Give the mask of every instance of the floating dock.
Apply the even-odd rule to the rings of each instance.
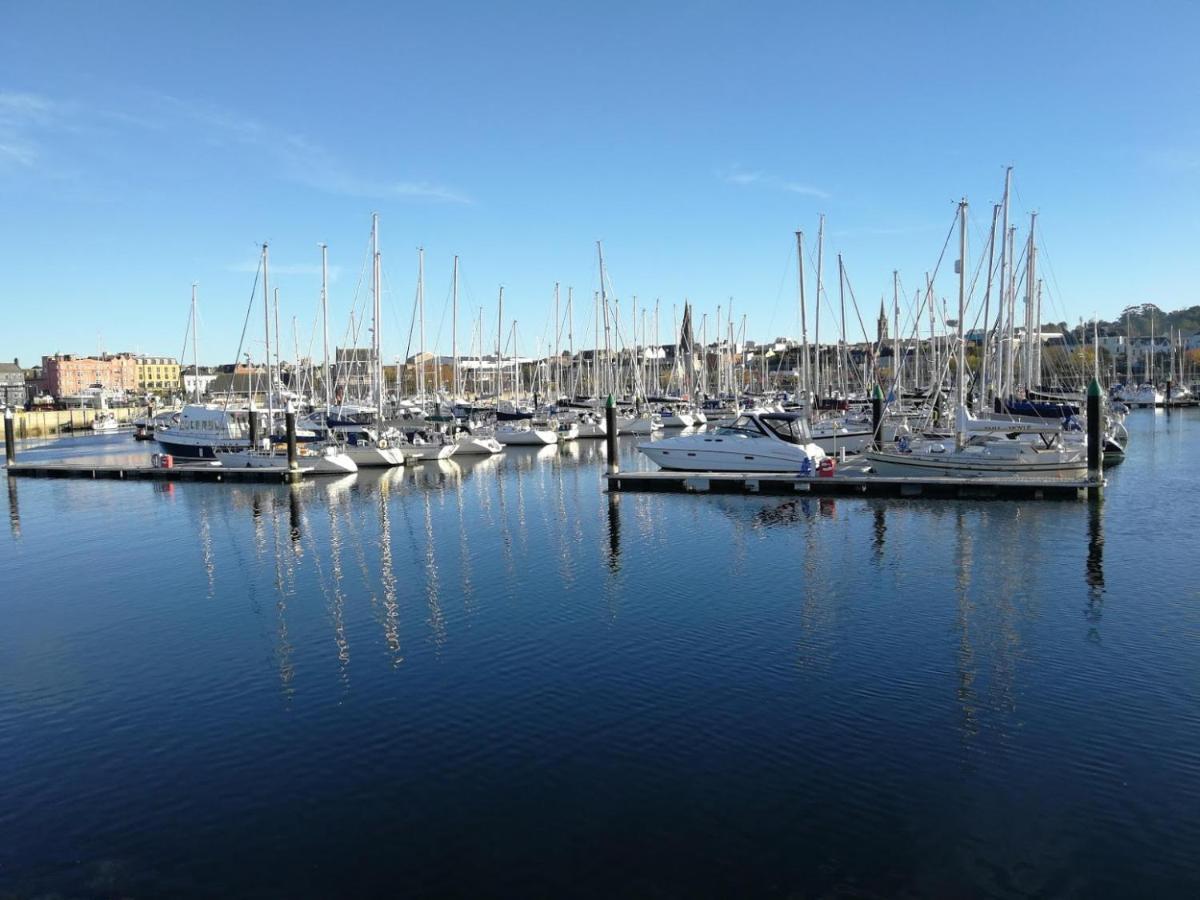
[[[861,496],[915,498],[987,499],[1084,499],[1091,490],[1105,487],[1105,480],[1037,478],[1017,476],[1001,477],[965,477],[883,476],[857,468],[848,467],[830,476],[803,476],[787,473],[731,473],[663,471],[606,473],[607,490],[611,492],[654,492],[768,495],[814,494],[824,496]]]
[[[125,465],[74,463],[24,463],[14,462],[5,469],[10,477],[169,481],[174,482],[261,482],[294,483],[313,470],[303,467],[293,470],[285,466],[261,468],[231,468],[201,463],[178,463],[170,468],[145,464],[129,464]]]

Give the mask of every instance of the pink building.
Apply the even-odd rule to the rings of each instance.
[[[98,386],[111,391],[125,391],[132,395],[138,391],[138,374],[136,358],[129,354],[103,355],[99,357],[79,357],[68,354],[57,354],[53,356],[44,356],[42,362],[42,378],[47,393],[58,399],[77,395],[91,387]]]

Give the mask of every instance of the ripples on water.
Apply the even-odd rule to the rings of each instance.
[[[602,495],[600,442],[283,487],[7,480],[8,530],[0,546],[0,895],[310,897],[419,894],[605,896],[1194,895],[1200,851],[1200,714],[1198,710],[1200,611],[1193,558],[1197,414],[1134,413],[1130,461],[1114,471],[1103,509],[1080,504]],[[128,438],[78,440],[73,453],[120,458]],[[644,465],[625,444],[622,465]],[[60,443],[24,455],[63,452]]]

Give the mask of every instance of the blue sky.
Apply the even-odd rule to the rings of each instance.
[[[827,214],[827,289],[836,300],[836,253],[842,252],[865,318],[872,320],[895,268],[912,291],[937,258],[960,195],[971,200],[977,251],[1009,162],[1016,167],[1013,213],[1023,236],[1028,211],[1038,209],[1048,290],[1046,320],[1113,317],[1128,303],[1150,301],[1169,308],[1195,303],[1200,232],[1200,64],[1193,44],[1200,22],[1196,4],[1054,3],[677,3],[199,4],[7,3],[0,32],[0,356],[31,362],[44,353],[122,350],[178,355],[193,281],[200,282],[202,362],[232,359],[253,280],[257,244],[269,240],[289,349],[295,315],[303,353],[310,345],[319,298],[319,242],[330,245],[332,328],[341,335],[356,295],[373,210],[380,212],[386,294],[384,341],[389,358],[406,352],[419,245],[426,248],[427,343],[449,352],[448,298],[452,255],[462,255],[462,344],[481,304],[490,345],[498,285],[505,284],[505,318],[517,317],[526,353],[549,335],[554,281],[576,288],[578,343],[588,343],[598,238],[623,309],[660,299],[663,341],[669,340],[672,305],[691,297],[700,315],[730,301],[758,339],[796,333],[794,229],[815,235],[818,212]]]

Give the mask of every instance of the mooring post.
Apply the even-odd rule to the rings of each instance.
[[[1170,413],[1173,389],[1173,383],[1171,379],[1167,379],[1166,384],[1165,401],[1164,405],[1168,413]]]
[[[605,411],[607,458],[607,471],[611,476],[619,473],[617,442],[617,431],[616,410],[613,397],[610,393],[607,398]]]
[[[14,415],[12,408],[6,406],[4,412],[5,449],[6,453],[6,465],[11,466],[14,462],[16,457],[15,442]]]
[[[250,449],[254,450],[257,449],[257,412],[251,402],[248,414],[248,433]]]
[[[1103,453],[1103,420],[1101,408],[1101,390],[1098,382],[1094,377],[1089,384],[1087,392],[1087,460],[1089,488],[1089,499],[1097,500],[1101,498],[1103,481],[1102,467]]]
[[[285,415],[288,468],[294,471],[298,469],[296,437],[296,416],[294,402],[289,400],[286,405]]]
[[[872,395],[872,449],[877,450],[881,449],[881,434],[883,414],[883,395],[880,386],[876,383]]]

